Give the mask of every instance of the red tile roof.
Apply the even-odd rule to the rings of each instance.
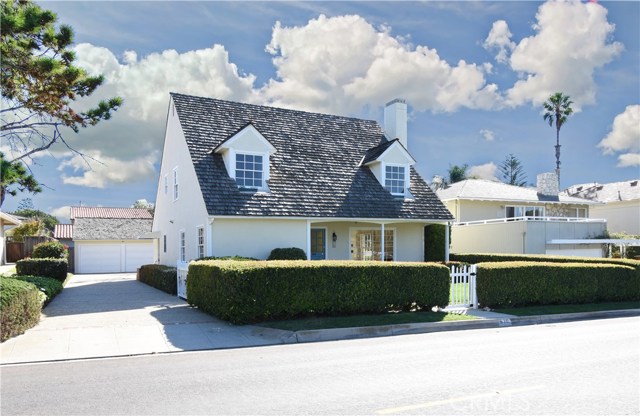
[[[73,225],[71,224],[56,224],[54,230],[53,237],[57,239],[72,239],[73,237]]]
[[[153,219],[153,215],[148,209],[142,208],[120,208],[98,207],[88,207],[82,206],[80,207],[71,207],[71,219],[80,218],[106,218],[110,219],[114,218],[119,219]]]

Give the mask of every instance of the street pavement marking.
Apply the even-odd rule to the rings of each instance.
[[[374,413],[381,415],[392,414],[408,411],[427,408],[460,402],[480,399],[494,397],[497,395],[506,395],[530,391],[544,389],[544,385],[536,385],[534,386],[517,388],[472,395],[458,397],[444,400],[440,400],[428,402],[425,403],[385,409],[378,410]]]

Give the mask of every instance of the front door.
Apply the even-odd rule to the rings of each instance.
[[[326,229],[315,229],[311,228],[311,260],[326,260]]]

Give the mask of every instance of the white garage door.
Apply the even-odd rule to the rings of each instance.
[[[152,242],[138,243],[126,243],[122,242],[102,243],[84,243],[76,242],[76,274],[99,273],[135,272],[137,268],[144,264],[148,264],[153,263],[153,247]]]

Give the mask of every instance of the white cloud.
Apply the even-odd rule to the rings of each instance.
[[[66,222],[70,219],[70,210],[71,210],[70,206],[60,206],[62,207],[54,208],[49,210],[49,213],[58,219],[58,220]]]
[[[498,20],[493,23],[491,30],[483,44],[484,48],[488,50],[498,50],[497,54],[495,57],[496,61],[500,63],[506,63],[508,60],[508,54],[515,48],[516,44],[511,40],[512,34],[509,29],[506,21],[502,20]]]
[[[495,135],[493,131],[486,129],[481,129],[480,132],[485,141],[494,141],[495,139]]]
[[[632,167],[636,166],[640,167],[640,153],[626,153],[628,154],[623,154],[618,157],[618,162],[617,167]]]
[[[533,27],[537,33],[520,41],[512,52],[509,62],[512,69],[520,73],[522,77],[513,87],[506,92],[508,105],[517,106],[530,102],[537,106],[544,102],[551,94],[561,91],[570,96],[574,103],[574,110],[579,111],[583,105],[595,103],[596,87],[594,80],[594,71],[613,60],[623,49],[622,43],[609,41],[615,27],[607,21],[607,9],[596,3],[585,3],[574,0],[563,2],[549,1],[540,6],[536,16],[537,22]]]
[[[612,129],[606,137],[597,145],[603,149],[605,154],[609,154],[628,150],[633,151],[640,151],[640,105],[628,105],[623,113],[617,115],[614,119]]]
[[[501,99],[494,84],[488,84],[484,75],[492,69],[490,65],[467,63],[461,59],[454,67],[440,58],[436,50],[425,46],[411,47],[398,37],[393,37],[388,27],[376,28],[361,17],[353,15],[328,18],[323,15],[310,21],[305,26],[285,27],[278,23],[274,27],[271,41],[266,50],[274,56],[273,62],[277,70],[278,80],[271,79],[261,92],[267,101],[276,105],[319,111],[346,113],[356,112],[367,106],[376,107],[394,98],[405,97],[416,111],[455,111],[462,107],[487,109],[494,108]]]
[[[492,162],[481,165],[471,166],[468,171],[468,177],[476,177],[481,179],[485,179],[497,181],[496,173],[497,171],[497,166]]]
[[[97,188],[104,188],[110,185],[122,183],[134,182],[147,179],[155,175],[154,165],[158,158],[158,152],[131,160],[125,161],[102,155],[98,152],[94,152],[90,156],[103,163],[91,162],[89,167],[83,157],[77,154],[70,158],[64,161],[59,165],[58,170],[63,171],[62,177],[63,183],[67,184]],[[69,167],[75,175],[70,175],[66,172]]]

